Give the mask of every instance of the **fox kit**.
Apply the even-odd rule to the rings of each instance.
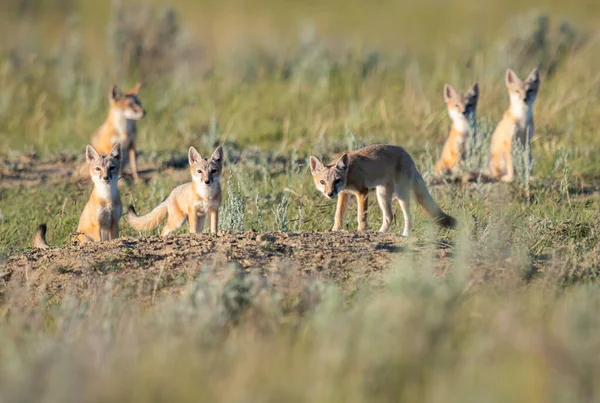
[[[108,154],[116,143],[120,143],[124,154],[122,169],[129,160],[131,166],[132,173],[135,183],[139,182],[139,178],[137,170],[135,142],[137,132],[136,125],[136,121],[144,117],[145,112],[138,97],[140,86],[138,82],[133,88],[123,94],[119,87],[115,86],[111,87],[109,95],[110,110],[107,119],[92,137],[92,146],[102,155]]]
[[[118,142],[113,147],[108,156],[101,156],[90,144],[86,148],[86,158],[89,172],[94,184],[94,188],[89,199],[80,217],[76,235],[73,240],[82,243],[110,240],[118,237],[118,223],[122,214],[122,207],[118,187],[118,175],[121,163],[121,147]],[[43,224],[38,227],[33,240],[33,246],[39,248],[49,248],[45,238],[47,225]]]
[[[168,198],[147,214],[143,216],[137,216],[133,206],[130,206],[127,221],[131,227],[139,231],[147,231],[155,228],[168,216],[167,222],[161,233],[164,237],[181,227],[187,217],[190,233],[203,233],[206,217],[210,215],[210,233],[216,233],[218,229],[218,210],[220,206],[222,197],[220,184],[223,162],[223,150],[219,145],[210,158],[202,158],[194,147],[190,147],[188,155],[192,182],[178,186],[172,191]]]
[[[446,84],[444,88],[444,98],[452,124],[449,135],[446,141],[440,158],[435,165],[435,172],[441,175],[454,173],[456,169],[464,158],[466,145],[469,134],[474,132],[472,125],[475,121],[476,110],[479,94],[478,85],[476,82],[472,87],[465,95],[457,93],[452,86]]]
[[[310,156],[310,166],[314,182],[317,188],[327,199],[333,199],[338,196],[333,229],[335,231],[341,229],[350,194],[354,194],[357,198],[358,208],[358,230],[363,231],[367,229],[367,196],[369,190],[375,188],[379,205],[383,213],[383,220],[380,232],[388,231],[392,221],[392,199],[395,194],[399,201],[404,217],[404,223],[403,236],[409,236],[411,223],[410,204],[411,193],[415,194],[417,201],[438,224],[444,227],[454,228],[457,224],[456,220],[443,212],[433,199],[426,187],[424,180],[418,171],[412,158],[403,148],[391,145],[373,145],[342,155],[334,164],[324,165],[314,156]]]
[[[510,106],[492,135],[489,169],[489,175],[502,181],[512,182],[514,174],[514,167],[511,154],[513,138],[518,139],[523,147],[529,147],[529,158],[531,162],[531,153],[530,142],[534,132],[533,113],[533,107],[541,82],[538,69],[533,69],[525,81],[520,80],[516,73],[509,69],[506,73],[505,79],[510,99]]]

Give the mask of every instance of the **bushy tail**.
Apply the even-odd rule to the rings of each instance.
[[[47,225],[45,224],[40,224],[37,228],[34,235],[32,239],[32,247],[42,249],[46,249],[50,248],[46,240]]]
[[[155,228],[167,217],[168,211],[167,204],[166,199],[149,213],[143,216],[138,216],[135,211],[134,207],[130,205],[128,210],[128,214],[126,219],[129,225],[136,230],[141,231],[147,231],[151,230]]]
[[[435,222],[439,225],[446,228],[456,228],[458,223],[456,219],[444,213],[434,200],[429,192],[423,179],[419,172],[415,170],[415,179],[413,182],[413,191],[419,204],[423,207],[430,216],[434,218]]]

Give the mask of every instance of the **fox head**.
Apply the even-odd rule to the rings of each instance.
[[[223,149],[219,145],[210,158],[203,158],[194,147],[190,147],[188,154],[191,175],[193,180],[201,191],[207,191],[207,195],[212,195],[216,191],[220,181],[223,165]]]
[[[444,87],[444,91],[443,96],[446,103],[449,115],[457,129],[461,131],[467,131],[471,122],[473,121],[475,117],[479,93],[478,85],[476,82],[467,93],[463,94],[458,93],[451,85],[447,84]]]
[[[134,87],[127,92],[123,93],[119,87],[115,85],[112,86],[109,93],[109,99],[111,110],[114,113],[119,117],[130,120],[139,120],[145,116],[145,111],[138,96],[141,84],[137,83]]]
[[[95,185],[117,183],[121,164],[121,147],[119,143],[116,143],[108,156],[100,156],[93,146],[87,144],[86,151],[86,158],[90,175]]]
[[[536,99],[541,81],[540,74],[537,68],[534,68],[530,73],[526,80],[522,81],[513,70],[509,69],[506,72],[505,81],[510,98],[511,105],[515,108],[531,108]]]
[[[343,154],[333,165],[324,165],[314,156],[310,156],[310,165],[311,171],[315,185],[320,192],[328,199],[334,199],[346,187],[347,175],[349,167],[349,159],[347,154]]]

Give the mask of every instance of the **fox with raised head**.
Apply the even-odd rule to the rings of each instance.
[[[216,233],[218,229],[218,210],[220,206],[222,197],[220,182],[223,165],[223,150],[219,145],[210,158],[203,158],[194,147],[190,147],[188,154],[189,165],[192,181],[176,187],[166,199],[149,213],[143,216],[137,216],[134,207],[130,205],[127,221],[130,226],[139,231],[148,231],[154,229],[167,217],[167,221],[160,235],[166,236],[181,227],[187,218],[190,233],[202,233],[204,229],[206,218],[210,216],[210,233]]]
[[[446,141],[440,158],[435,165],[435,172],[441,175],[453,174],[464,159],[468,139],[469,135],[474,135],[475,129],[476,110],[479,94],[478,84],[476,82],[467,93],[463,94],[458,93],[451,85],[446,84],[444,88],[443,96],[447,107],[448,113],[452,121],[450,132]]]
[[[499,123],[492,135],[488,175],[504,182],[512,182],[514,175],[514,167],[512,157],[513,139],[517,139],[523,147],[529,149],[529,158],[531,162],[531,151],[530,142],[534,133],[533,110],[541,82],[540,75],[538,69],[533,69],[526,80],[522,81],[513,70],[508,69],[505,76],[505,81],[510,99],[510,106]]]
[[[109,94],[109,103],[110,107],[108,115],[105,121],[92,137],[92,145],[101,155],[105,155],[109,153],[113,146],[117,143],[121,143],[121,149],[124,154],[122,169],[129,162],[131,166],[132,175],[136,184],[140,180],[138,174],[136,156],[136,138],[137,132],[136,121],[142,119],[145,115],[145,111],[138,96],[141,84],[137,83],[134,87],[127,92],[123,93],[120,88],[114,85],[111,88]]]
[[[412,158],[403,148],[391,145],[374,145],[344,154],[333,163],[328,165],[323,164],[314,156],[310,156],[310,166],[315,186],[327,199],[337,199],[337,206],[332,231],[341,230],[350,195],[356,195],[358,207],[358,231],[365,231],[367,227],[367,197],[370,189],[375,189],[378,202],[383,214],[383,221],[379,231],[384,232],[388,231],[393,219],[392,207],[393,195],[397,196],[404,218],[403,236],[409,236],[412,221],[410,210],[410,196],[414,193],[417,201],[425,210],[442,227],[455,228],[457,224],[456,220],[442,211],[430,194],[422,177],[418,171]]]
[[[90,198],[83,210],[73,241],[82,243],[110,240],[118,238],[119,233],[118,224],[122,214],[122,206],[118,186],[118,180],[121,161],[121,147],[119,143],[113,146],[108,155],[102,157],[91,144],[86,147],[86,157],[89,173],[94,185]],[[46,240],[46,224],[41,224],[36,231],[32,243],[35,248],[48,248],[49,246]]]

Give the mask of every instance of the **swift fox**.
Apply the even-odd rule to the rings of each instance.
[[[507,69],[505,80],[510,99],[510,106],[492,135],[489,168],[488,174],[492,177],[505,182],[512,182],[514,174],[514,167],[511,154],[513,138],[518,139],[523,147],[529,147],[529,158],[531,162],[531,153],[530,142],[534,132],[533,113],[533,105],[537,96],[541,81],[538,69],[533,69],[525,81],[520,80],[514,71]]]
[[[444,227],[455,228],[457,224],[456,220],[442,211],[431,196],[422,177],[418,171],[412,158],[403,148],[391,145],[373,145],[355,151],[344,154],[334,163],[329,165],[324,165],[314,156],[310,156],[310,166],[314,182],[317,188],[327,199],[333,199],[339,194],[334,222],[333,231],[341,229],[350,194],[354,194],[357,198],[358,208],[358,230],[363,231],[367,229],[367,196],[369,190],[375,188],[378,202],[383,214],[383,220],[380,232],[388,231],[392,221],[392,201],[394,194],[398,198],[404,217],[404,223],[403,236],[409,236],[411,223],[410,204],[411,193],[415,194],[417,201],[438,224]]]
[[[81,215],[77,229],[77,233],[73,239],[74,242],[84,243],[114,239],[118,237],[118,223],[122,214],[122,207],[118,187],[118,175],[121,163],[121,145],[116,142],[108,156],[101,156],[90,144],[86,148],[86,159],[90,175],[94,184],[94,188],[89,199]],[[45,238],[46,232],[46,224],[41,224],[36,231],[32,243],[35,248],[49,248]]]
[[[136,121],[144,117],[145,113],[138,96],[141,84],[137,83],[133,88],[123,94],[119,87],[113,85],[110,90],[109,95],[110,110],[107,119],[92,137],[92,146],[102,155],[108,154],[116,143],[120,143],[122,152],[125,154],[121,166],[122,169],[128,161],[130,162],[133,177],[135,182],[139,183],[139,177],[137,169],[135,143],[137,131],[136,126]]]
[[[176,187],[166,199],[149,213],[143,216],[137,216],[134,207],[130,205],[127,221],[130,226],[139,231],[146,231],[154,229],[168,216],[167,222],[161,233],[163,237],[180,228],[187,218],[189,225],[189,233],[203,233],[206,217],[210,215],[210,233],[216,233],[218,229],[218,210],[220,206],[222,196],[220,184],[223,162],[223,151],[220,145],[214,152],[210,158],[203,158],[194,147],[190,147],[188,155],[190,170],[193,181]]]
[[[457,93],[453,87],[447,84],[445,85],[443,94],[452,123],[449,135],[446,141],[440,158],[435,165],[435,172],[441,175],[450,174],[454,172],[464,158],[466,149],[466,143],[470,132],[473,133],[475,128],[470,125],[475,124],[476,110],[479,93],[478,85],[476,82],[472,87],[465,95]]]

